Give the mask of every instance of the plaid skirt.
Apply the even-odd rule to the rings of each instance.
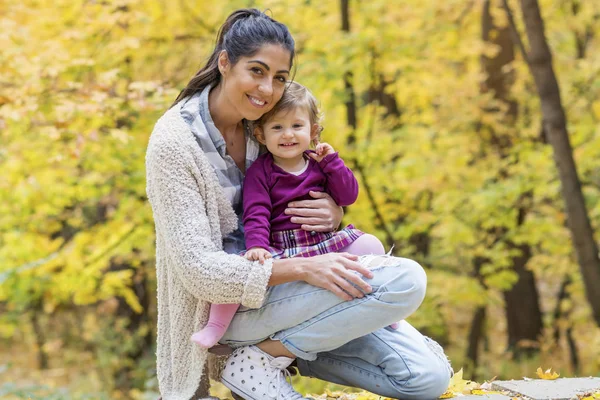
[[[307,231],[299,229],[271,232],[271,244],[269,251],[275,259],[298,257],[309,257],[338,251],[348,246],[365,233],[355,228],[352,224],[338,231],[322,233],[324,232]]]

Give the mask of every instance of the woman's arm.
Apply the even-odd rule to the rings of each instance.
[[[331,253],[323,255],[305,258],[300,257],[273,261],[272,273],[268,285],[273,286],[293,281],[302,280],[314,286],[323,288],[332,292],[344,300],[351,300],[355,298],[362,298],[364,294],[372,291],[371,287],[353,271],[355,271],[368,278],[372,278],[372,272],[357,262],[358,256],[347,253]]]
[[[169,261],[166,265],[172,268],[186,290],[196,297],[212,303],[240,303],[250,307],[258,307],[262,304],[271,272],[272,261],[268,260],[263,264],[249,261],[240,256],[227,254],[216,245],[211,235],[212,229],[206,211],[205,199],[200,195],[198,183],[188,168],[195,163],[191,155],[184,150],[184,145],[165,137],[152,137],[146,155],[147,189],[148,197],[152,206],[156,227],[157,239],[165,244],[159,248],[167,254],[158,254]]]

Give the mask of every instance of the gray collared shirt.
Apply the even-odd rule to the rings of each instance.
[[[244,231],[242,223],[243,206],[242,197],[242,189],[244,174],[237,166],[232,157],[227,154],[225,141],[222,135],[214,123],[209,111],[208,98],[211,87],[207,86],[204,90],[193,95],[185,100],[181,108],[181,116],[189,124],[197,142],[213,167],[220,183],[238,218],[238,229],[226,236],[223,240],[224,251],[231,254],[236,254],[245,250]],[[246,141],[246,158],[245,163],[246,171],[257,158],[260,152],[260,147],[253,135],[249,123],[244,122]]]

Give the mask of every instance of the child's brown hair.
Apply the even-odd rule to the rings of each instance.
[[[319,140],[321,131],[324,129],[321,124],[323,117],[316,99],[309,89],[302,85],[294,81],[290,81],[287,85],[281,99],[277,102],[273,108],[254,123],[254,126],[261,128],[275,115],[283,111],[289,111],[299,107],[305,107],[308,113],[311,126],[318,125],[317,132],[315,139]]]

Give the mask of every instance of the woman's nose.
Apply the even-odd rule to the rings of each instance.
[[[265,95],[269,96],[272,95],[273,91],[272,83],[270,81],[263,81],[259,86],[259,92],[260,92]]]

